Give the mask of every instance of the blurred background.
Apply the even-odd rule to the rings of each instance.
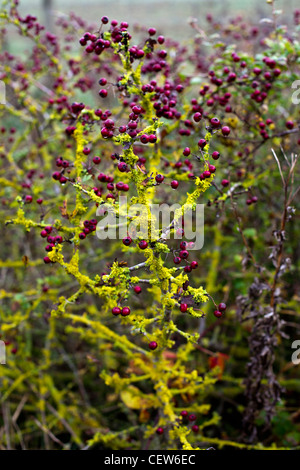
[[[161,32],[175,39],[179,37],[186,38],[194,35],[188,23],[188,17],[198,18],[199,24],[204,23],[207,13],[212,14],[215,20],[219,20],[223,17],[242,15],[246,18],[253,20],[253,13],[262,18],[270,9],[264,0],[150,0],[76,0],[20,0],[20,9],[24,15],[29,14],[35,14],[42,23],[46,24],[48,29],[53,29],[56,18],[71,11],[91,23],[99,23],[101,17],[105,15],[112,19],[127,21],[132,25],[138,23],[148,27],[153,26],[161,28]],[[275,4],[277,9],[283,9],[286,14],[299,7],[299,0],[278,0]]]

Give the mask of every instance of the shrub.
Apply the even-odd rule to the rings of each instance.
[[[6,104],[2,106],[1,151],[2,249],[1,332],[7,346],[7,365],[1,366],[3,417],[8,423],[16,412],[19,426],[5,426],[5,447],[21,448],[176,449],[202,449],[208,446],[245,448],[296,447],[300,425],[285,411],[296,404],[292,391],[300,386],[293,367],[289,367],[290,347],[285,334],[295,335],[292,322],[283,322],[284,314],[297,318],[295,280],[298,270],[297,224],[294,214],[297,150],[299,143],[299,112],[292,100],[292,84],[296,79],[299,60],[298,13],[294,13],[295,31],[275,23],[278,13],[273,9],[273,19],[254,26],[237,17],[225,25],[209,16],[205,33],[193,19],[194,39],[188,44],[161,36],[154,28],[132,31],[129,24],[102,17],[98,30],[73,14],[58,21],[59,34],[47,32],[34,16],[20,17],[16,1],[6,3],[1,12],[3,43],[10,44],[14,30],[28,41],[30,49],[22,58],[5,50],[1,54],[1,79],[6,85]],[[193,243],[184,236],[192,221],[184,221],[177,210],[169,223],[151,231],[151,204],[173,204],[177,202],[186,213],[205,203],[205,243],[203,249],[193,250]],[[109,214],[124,234],[106,239],[103,221]],[[127,196],[127,214],[119,196]],[[138,215],[137,203],[146,210]],[[281,424],[288,423],[284,433]]]

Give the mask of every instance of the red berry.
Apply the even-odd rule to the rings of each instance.
[[[47,256],[43,258],[44,262],[47,264],[51,263],[51,261],[49,257]]]
[[[134,288],[134,292],[137,294],[141,293],[142,290],[140,286],[135,286]]]
[[[225,187],[229,185],[229,181],[225,179],[223,179],[221,183],[223,187]]]
[[[128,168],[127,164],[124,162],[120,162],[118,165],[118,170],[121,172],[126,172]]]
[[[183,151],[183,155],[185,156],[189,156],[191,152],[189,147],[186,147]]]
[[[106,89],[101,89],[99,92],[99,96],[103,98],[106,98],[108,93]]]
[[[192,269],[196,269],[198,266],[198,262],[196,261],[192,261],[190,265]]]
[[[189,255],[189,252],[186,250],[182,250],[181,252],[180,250],[179,257],[182,259],[187,259]]]
[[[25,203],[29,203],[28,204],[32,202],[32,196],[30,195],[26,195],[25,198]]]
[[[162,435],[164,431],[162,427],[158,427],[156,430],[156,432],[158,435]]]
[[[218,318],[220,318],[222,316],[222,312],[218,310],[215,310],[214,312],[214,316]]]
[[[220,303],[218,306],[218,310],[221,311],[225,311],[227,307],[225,303]]]
[[[122,241],[125,246],[129,246],[132,242],[131,236],[130,238],[129,236],[124,238],[123,239]]]
[[[171,183],[171,186],[173,189],[177,189],[179,184],[177,180],[173,180]]]
[[[144,134],[140,136],[140,140],[143,144],[147,144],[149,141],[149,136],[145,134]]]
[[[187,311],[188,307],[189,306],[185,303],[181,303],[183,304],[180,304],[180,311],[183,312],[183,313]]]
[[[139,248],[143,250],[147,248],[148,246],[148,245],[147,241],[143,240],[139,242]]]
[[[150,36],[152,36],[156,34],[156,29],[152,27],[148,29],[148,32]]]
[[[220,156],[220,153],[218,151],[214,151],[212,154],[212,158],[215,160],[218,160]]]
[[[223,126],[222,128],[222,132],[223,136],[228,136],[230,133],[230,128],[227,126]]]
[[[186,410],[182,410],[180,414],[181,416],[185,418],[186,417],[188,416],[188,412]]]
[[[153,341],[152,340],[149,344],[149,349],[154,350],[155,350],[158,346],[157,342]]]
[[[194,421],[196,420],[196,415],[193,413],[191,413],[188,417],[189,421],[193,422]]]
[[[119,315],[121,312],[121,308],[118,307],[114,307],[112,310],[112,314],[115,315]]]
[[[151,143],[155,143],[157,140],[157,138],[155,134],[151,134],[147,137],[149,137],[149,142]]]
[[[180,264],[181,262],[181,258],[177,256],[175,256],[173,260],[174,264]]]
[[[293,129],[294,125],[293,121],[289,120],[286,122],[286,125],[287,129]]]
[[[130,313],[130,308],[128,307],[123,307],[121,313],[122,316],[128,316]]]
[[[220,122],[218,118],[215,117],[211,119],[210,122],[212,127],[217,128],[220,126]]]
[[[204,148],[207,144],[206,140],[204,139],[200,139],[198,142],[198,146],[202,149],[204,149]]]
[[[157,174],[155,178],[157,183],[159,183],[159,184],[163,182],[164,178],[165,177],[161,174]]]
[[[42,204],[43,203],[43,199],[42,198],[38,198],[36,202],[39,204]]]
[[[201,120],[202,116],[203,115],[199,112],[196,112],[193,116],[193,118],[195,122],[199,122]]]
[[[91,149],[87,147],[84,147],[82,151],[84,155],[89,155],[89,154],[91,151]]]
[[[100,78],[98,82],[100,84],[98,85],[105,86],[107,83],[107,79],[105,78]]]
[[[93,163],[95,164],[99,164],[101,162],[101,158],[99,156],[95,156],[93,159]]]
[[[198,433],[199,429],[199,426],[198,425],[194,425],[192,426],[192,430],[194,433]]]

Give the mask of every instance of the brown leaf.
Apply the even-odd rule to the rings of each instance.
[[[69,219],[69,214],[67,212],[67,202],[65,199],[63,202],[63,206],[61,207],[59,207],[62,217]]]

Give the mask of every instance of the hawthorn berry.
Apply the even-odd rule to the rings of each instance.
[[[157,138],[155,134],[151,134],[147,137],[149,137],[149,142],[151,143],[155,143],[157,140]]]
[[[118,170],[121,172],[126,172],[128,168],[127,164],[124,162],[120,162],[118,165]]]
[[[80,232],[82,233],[79,233],[79,238],[82,240],[86,238],[86,234],[84,232]]]
[[[191,421],[192,422],[196,420],[196,415],[193,413],[191,413],[191,415],[190,413],[188,417],[189,421]]]
[[[31,195],[26,195],[25,198],[25,203],[27,203],[27,204],[31,203],[33,199]]]
[[[186,250],[181,250],[179,254],[179,257],[182,259],[187,259],[189,255],[189,252]]]
[[[99,91],[99,96],[102,98],[106,98],[108,93],[106,89],[102,89],[100,90]]]
[[[143,144],[147,144],[149,141],[149,136],[145,134],[144,134],[140,136],[140,140]]]
[[[189,306],[185,303],[181,303],[180,306],[180,311],[183,313],[187,311],[188,307]]]
[[[229,181],[227,179],[223,179],[221,182],[222,186],[225,187],[229,185]]]
[[[162,427],[158,427],[156,430],[156,434],[161,435],[162,435],[164,431]]]
[[[156,175],[155,179],[158,184],[159,182],[159,184],[163,182],[164,178],[165,177],[161,174],[157,174],[159,175]]]
[[[190,265],[192,269],[196,269],[198,266],[198,262],[196,261],[192,261]]]
[[[202,149],[204,149],[204,148],[207,144],[206,140],[204,139],[200,139],[198,142],[198,146]]]
[[[220,318],[222,316],[222,312],[218,310],[215,310],[214,312],[214,316],[218,318]]]
[[[147,248],[148,246],[148,245],[147,241],[143,240],[139,242],[139,248],[143,250]]]
[[[140,294],[142,290],[140,286],[136,286],[134,287],[134,291],[136,294]]]
[[[173,180],[171,183],[171,186],[173,189],[177,189],[179,184],[177,180]]]
[[[225,311],[227,307],[225,303],[223,303],[223,302],[218,305],[218,310],[221,311]]]
[[[196,122],[200,122],[201,118],[202,118],[202,114],[200,112],[196,112],[193,116],[193,120]]]
[[[125,246],[129,246],[132,242],[131,236],[130,238],[129,236],[124,238],[123,239],[122,241]]]
[[[156,341],[151,341],[148,346],[149,346],[149,349],[154,350],[158,347],[158,345]]]
[[[218,118],[215,117],[211,119],[210,122],[211,126],[215,128],[218,128],[220,126],[220,122]]]
[[[130,308],[128,307],[123,307],[121,311],[121,315],[124,316],[128,316],[130,313]]]
[[[218,160],[220,156],[220,153],[218,151],[214,151],[212,154],[212,158],[215,160]]]
[[[179,256],[175,256],[173,260],[174,264],[180,264],[181,262],[181,258]]]
[[[117,307],[113,307],[112,310],[112,314],[115,315],[119,315],[121,312],[121,308]]]
[[[180,414],[182,417],[186,418],[188,415],[188,411],[184,410],[182,410]]]
[[[101,158],[99,156],[95,156],[94,158],[93,156],[93,162],[94,164],[98,164],[101,163]]]
[[[228,136],[230,133],[230,128],[227,126],[223,126],[221,130],[223,135],[224,136]]]
[[[152,36],[156,34],[156,29],[152,27],[151,26],[148,30],[149,35]]]

